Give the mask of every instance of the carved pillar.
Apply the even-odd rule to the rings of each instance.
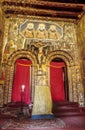
[[[77,88],[77,84],[76,79],[77,81],[76,77],[77,79],[76,74],[76,70],[75,66],[73,66],[71,67],[72,79],[72,89],[73,101],[76,102],[78,101]]]
[[[5,85],[4,88],[5,86],[4,91],[4,104],[7,104],[8,102],[9,90],[10,77],[10,67],[12,66],[6,66],[7,74],[6,72],[6,76],[5,79],[6,77],[5,81]]]
[[[76,66],[76,70],[77,80],[77,85],[78,97],[78,101],[80,105],[80,106],[84,106],[84,87],[83,87],[81,73],[80,66]]]

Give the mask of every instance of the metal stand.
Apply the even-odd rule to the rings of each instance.
[[[23,101],[24,95],[24,91],[22,91],[21,94],[21,114],[23,114],[23,107],[24,99]]]

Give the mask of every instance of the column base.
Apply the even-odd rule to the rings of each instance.
[[[43,114],[39,115],[32,115],[31,118],[34,119],[50,119],[54,118],[54,115],[52,114]]]

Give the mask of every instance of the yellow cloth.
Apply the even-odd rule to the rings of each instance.
[[[51,114],[52,112],[52,103],[50,91],[50,87],[46,86],[36,86],[35,89],[35,94],[34,101],[33,110],[32,114],[34,115],[41,114]]]

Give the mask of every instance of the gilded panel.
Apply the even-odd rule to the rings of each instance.
[[[3,47],[3,55],[2,62],[6,62],[10,54],[11,54],[15,51],[19,50],[20,49],[26,49],[30,48],[30,51],[34,51],[33,50],[33,46],[36,47],[36,43],[41,42],[44,44],[42,46],[46,45],[47,43],[50,48],[50,51],[58,50],[62,50],[69,51],[75,58],[75,53],[74,53],[76,45],[77,40],[76,35],[76,25],[75,27],[74,23],[62,22],[43,21],[39,20],[34,20],[18,18],[7,18],[9,19],[5,19],[5,25]],[[38,50],[39,48],[38,46],[38,49],[35,48],[34,50]],[[49,48],[48,51],[49,53]],[[36,51],[35,52],[36,54]]]
[[[8,61],[9,63],[9,59],[11,59],[13,60],[13,64],[15,62],[18,57],[19,59],[18,55],[20,52],[21,57],[26,57],[26,53],[28,53],[28,52],[35,57],[36,61],[35,70],[37,71],[33,71],[34,79],[35,82],[34,82],[33,86],[35,87],[39,85],[44,86],[49,86],[48,80],[49,82],[48,73],[48,67],[46,63],[47,59],[48,56],[49,57],[49,61],[51,59],[56,57],[54,56],[61,58],[65,61],[67,62],[68,73],[69,72],[71,72],[69,77],[70,83],[69,87],[71,92],[70,97],[70,101],[79,101],[80,97],[78,96],[81,90],[83,90],[82,83],[81,77],[81,69],[77,72],[76,73],[77,69],[76,66],[79,66],[79,69],[81,66],[81,60],[80,51],[77,45],[77,38],[76,31],[77,27],[76,24],[69,22],[58,21],[52,22],[54,21],[37,20],[37,18],[33,20],[32,18],[30,19],[21,18],[17,17],[18,18],[14,18],[10,17],[12,18],[6,18],[5,21],[5,26],[3,42],[3,55],[2,62],[3,64],[7,64]],[[10,65],[7,70],[11,72],[8,72],[7,81],[9,81],[10,80],[10,76],[12,72],[10,70]],[[12,83],[7,83],[6,90],[6,99],[7,97],[7,92],[9,88],[7,87]],[[25,54],[21,52],[24,50],[26,52]],[[15,53],[15,57],[12,59],[12,57]],[[72,59],[71,62],[69,57],[73,58]],[[81,93],[82,97],[83,97],[83,92]],[[61,52],[61,54],[56,53],[58,52]],[[11,81],[12,81],[13,75],[12,73],[12,76]],[[49,56],[50,55],[51,56],[52,53],[52,57],[50,57]],[[76,86],[80,86],[79,88]],[[68,61],[65,60],[68,59]],[[29,58],[29,53],[28,56]],[[71,84],[71,88],[70,86]]]

